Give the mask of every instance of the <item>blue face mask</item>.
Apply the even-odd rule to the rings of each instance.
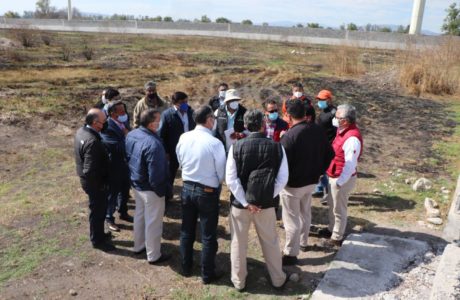
[[[323,110],[327,108],[328,106],[327,101],[318,101],[317,104],[319,108]]]
[[[278,112],[272,112],[274,113],[269,113],[268,116],[269,120],[274,121],[277,119],[278,119]]]
[[[129,115],[126,114],[118,116],[118,121],[122,123],[124,123],[128,121],[128,116]]]
[[[180,111],[184,112],[188,111],[189,107],[187,103],[182,103],[179,108]]]

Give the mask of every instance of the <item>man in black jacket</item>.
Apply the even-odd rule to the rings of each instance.
[[[229,88],[227,83],[222,82],[222,83],[219,84],[218,89],[218,95],[213,96],[209,101],[208,104],[212,109],[213,111],[217,110],[220,106],[224,104],[224,100],[225,98],[226,92],[228,89]]]
[[[90,213],[89,217],[90,227],[90,239],[94,248],[100,249],[104,251],[110,251],[115,250],[115,247],[107,242],[110,236],[104,233],[104,223],[107,205],[107,197],[109,158],[104,145],[101,140],[100,132],[107,127],[106,117],[103,111],[94,107],[88,113],[85,120],[85,125],[78,130],[75,137],[74,144],[75,157],[77,174],[80,178],[81,185],[83,189],[87,194],[89,198],[89,205]]]
[[[287,103],[287,111],[291,127],[282,137],[281,143],[285,148],[288,160],[289,170],[289,180],[286,186],[280,193],[282,208],[282,217],[286,234],[286,240],[284,249],[283,262],[284,265],[291,265],[296,264],[300,248],[301,250],[306,251],[307,242],[311,220],[311,195],[320,176],[325,172],[334,156],[334,152],[328,141],[325,133],[323,129],[313,122],[307,122],[305,119],[305,105],[299,100],[292,100]]]
[[[335,116],[337,108],[332,104],[332,100],[333,94],[328,90],[321,90],[316,97],[317,105],[321,111],[319,115],[317,120],[317,124],[322,127],[325,131],[327,135],[329,141],[331,145],[336,135],[337,129],[336,127],[332,125],[332,120]],[[323,196],[327,195],[328,178],[326,174],[323,174],[320,181],[316,187],[312,197],[322,197],[324,199],[320,202],[324,205],[327,205],[327,202]]]
[[[248,231],[251,223],[254,223],[264,256],[272,284],[276,288],[282,288],[287,281],[287,277],[282,268],[281,252],[279,246],[279,241],[276,231],[275,198],[286,184],[288,177],[288,164],[285,152],[280,144],[264,136],[265,125],[263,112],[256,110],[250,110],[244,114],[244,122],[247,129],[251,132],[247,138],[237,141],[229,150],[226,171],[226,183],[231,192],[230,229],[232,238],[231,245],[231,279],[235,287],[239,290],[245,289],[247,272],[246,259],[248,240]]]

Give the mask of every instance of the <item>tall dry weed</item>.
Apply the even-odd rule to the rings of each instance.
[[[447,38],[438,45],[434,47],[428,47],[420,49],[410,48],[397,54],[396,59],[399,66],[399,83],[410,93],[419,96],[424,93],[439,95],[447,94],[450,95],[460,92],[460,41],[457,39]]]
[[[328,56],[328,60],[329,68],[337,75],[342,75],[340,76],[349,75],[356,75],[361,74],[365,72],[365,68],[362,64],[361,59],[361,53],[359,47],[347,46],[343,45],[335,48]]]

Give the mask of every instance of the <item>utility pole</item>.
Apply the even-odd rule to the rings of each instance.
[[[424,11],[426,0],[414,0],[413,4],[413,8],[411,22],[409,32],[409,34],[416,35],[420,35],[421,31],[422,24]]]
[[[68,0],[68,19],[69,21],[72,20],[72,11],[71,0]]]

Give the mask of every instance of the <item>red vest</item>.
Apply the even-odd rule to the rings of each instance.
[[[361,148],[359,156],[360,157],[362,153],[363,145],[363,141],[359,130],[354,123],[339,133],[339,130],[337,130],[337,134],[332,144],[332,146],[335,152],[335,156],[330,165],[327,171],[327,174],[329,177],[336,178],[340,176],[342,172],[343,168],[345,164],[345,155],[343,150],[343,146],[346,141],[349,137],[354,137],[358,138],[361,144]]]

